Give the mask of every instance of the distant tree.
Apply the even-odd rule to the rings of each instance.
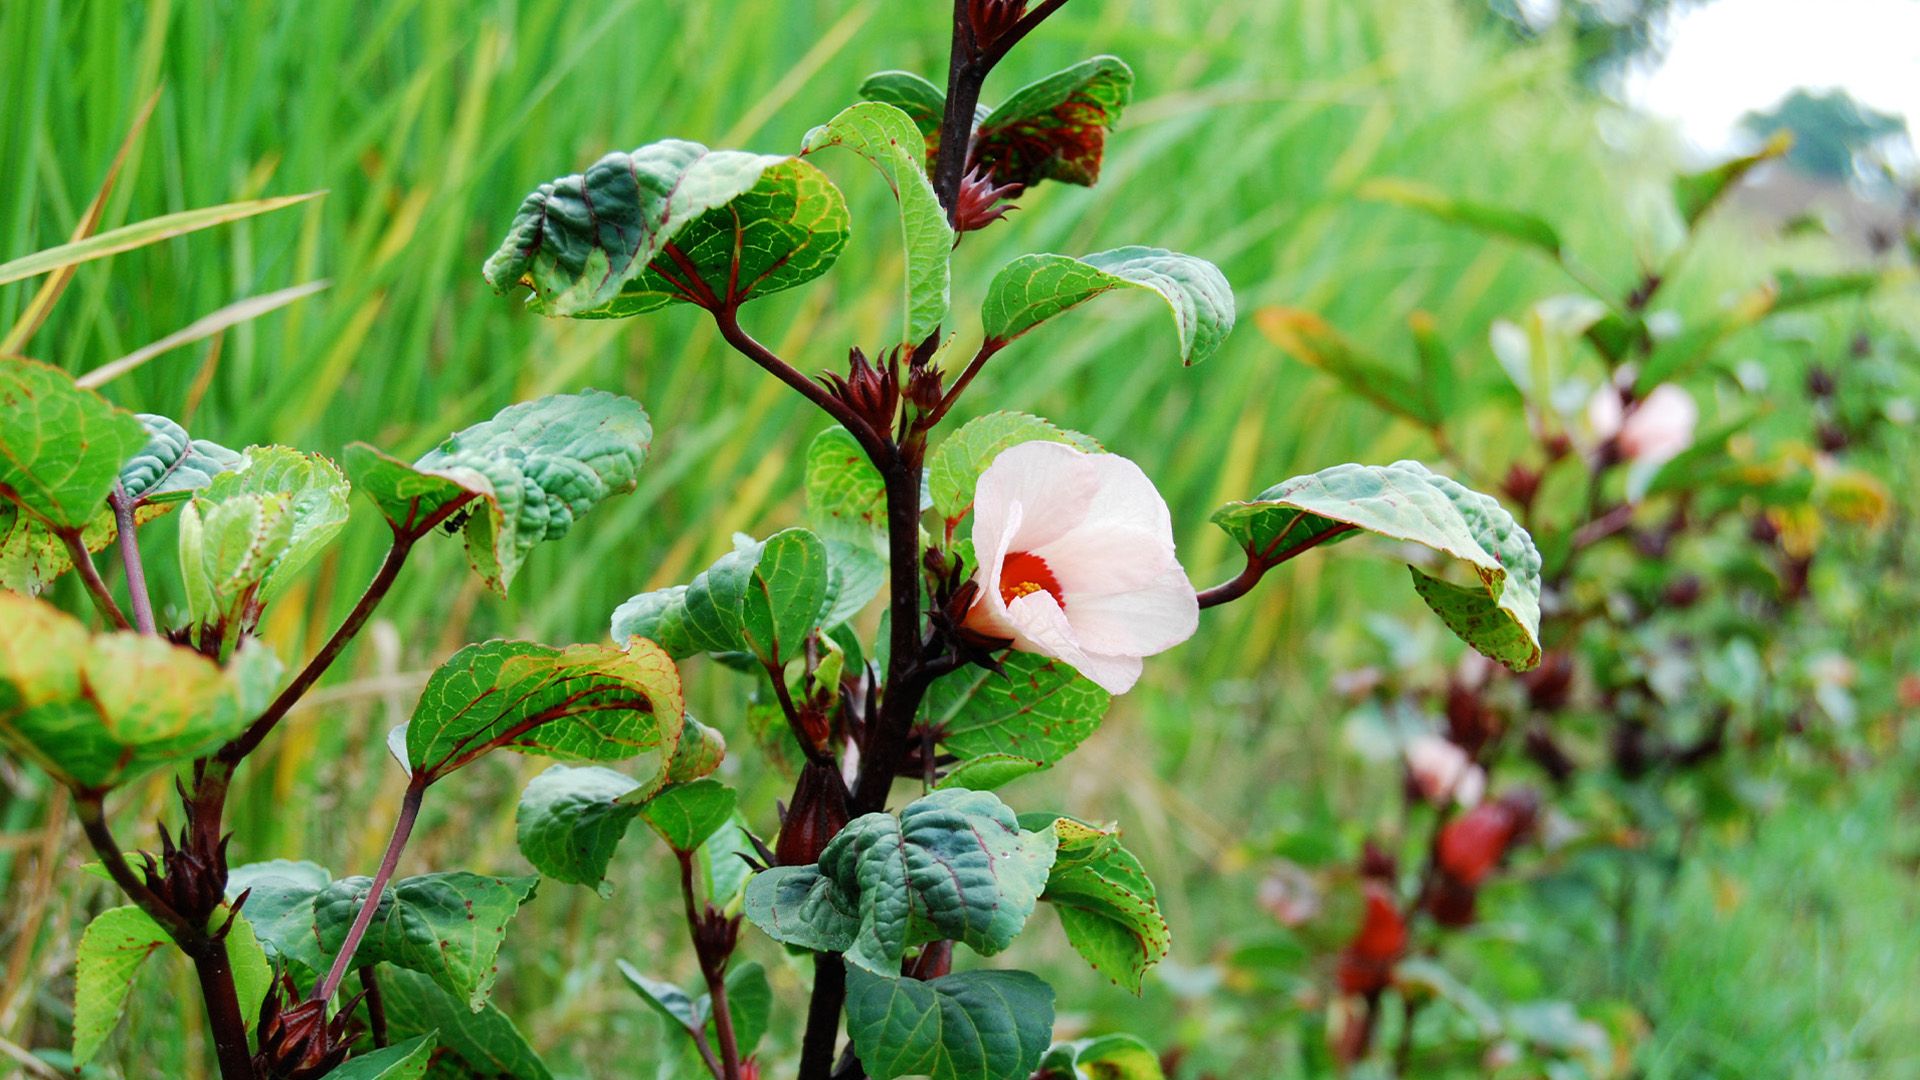
[[[1670,14],[1711,0],[1468,0],[1470,9],[1483,14],[1522,40],[1531,40],[1563,27],[1571,33],[1580,75],[1589,85],[1600,83],[1638,59],[1657,55],[1661,45],[1661,30]]]
[[[1869,174],[1872,161],[1881,156],[1891,143],[1907,139],[1907,122],[1899,116],[1881,112],[1858,102],[1843,90],[1831,90],[1818,94],[1799,88],[1771,109],[1747,114],[1740,123],[1744,130],[1761,139],[1783,130],[1791,133],[1795,142],[1786,160],[1807,174],[1834,179],[1851,179]]]

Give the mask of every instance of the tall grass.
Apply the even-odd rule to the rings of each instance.
[[[153,124],[110,202],[107,224],[252,196],[327,190],[307,206],[86,267],[27,353],[77,371],[108,362],[237,300],[324,278],[327,291],[209,341],[163,355],[106,388],[123,405],[170,413],[231,446],[270,440],[331,452],[360,437],[405,454],[516,399],[587,384],[635,395],[652,411],[659,440],[638,494],[609,504],[566,542],[536,554],[506,602],[479,593],[450,544],[432,550],[381,616],[407,631],[377,630],[251,769],[236,823],[239,860],[313,853],[342,875],[371,865],[398,797],[379,735],[409,708],[420,674],[462,641],[503,633],[561,641],[599,638],[611,607],[636,590],[685,580],[721,551],[731,530],[759,532],[796,520],[796,452],[820,422],[683,310],[619,324],[548,322],[487,291],[477,272],[526,190],[603,154],[669,136],[776,151],[847,102],[861,74],[894,66],[935,74],[945,50],[945,5],[864,0],[393,0],[371,3],[13,0],[0,6],[1,258],[64,241],[143,100],[163,90]],[[1154,243],[1214,259],[1234,282],[1243,314],[1268,303],[1317,309],[1379,351],[1407,354],[1406,313],[1430,310],[1468,365],[1487,366],[1487,321],[1571,285],[1544,263],[1352,197],[1368,177],[1400,175],[1553,214],[1592,264],[1623,280],[1653,219],[1645,183],[1663,167],[1656,141],[1628,122],[1609,125],[1631,154],[1595,138],[1602,108],[1565,90],[1564,57],[1550,47],[1516,54],[1468,34],[1449,0],[1077,0],[1018,55],[988,97],[1097,50],[1123,55],[1141,79],[1098,189],[1044,188],[1011,219],[961,246],[954,321],[964,341],[990,271],[1017,252]],[[1021,799],[1124,820],[1179,929],[1176,963],[1194,968],[1254,920],[1249,884],[1221,877],[1304,820],[1337,777],[1326,672],[1364,640],[1358,610],[1399,611],[1415,601],[1391,563],[1310,558],[1217,619],[1115,710],[1074,777],[1029,780]],[[1083,430],[1143,464],[1173,505],[1187,569],[1202,582],[1230,571],[1230,551],[1204,517],[1218,503],[1326,464],[1428,455],[1432,447],[1283,357],[1245,321],[1221,355],[1183,371],[1151,305],[1116,303],[1045,328],[990,366],[971,402],[1031,409]],[[662,874],[636,842],[612,902],[550,884],[521,921],[500,996],[571,1075],[599,1075],[609,1046],[646,1061],[655,1026],[618,987],[610,957],[685,976],[676,929],[637,916]],[[847,345],[886,346],[899,269],[881,185],[845,162],[827,162],[854,202],[857,239],[823,283],[748,308],[753,331],[811,370],[838,363]],[[408,862],[517,867],[510,805],[525,768],[506,763],[467,781],[470,800],[442,799]],[[279,605],[268,634],[285,655],[308,650],[371,573],[383,530],[365,508],[310,592]],[[1139,1004],[1080,975],[1063,948],[1041,943],[1020,959],[1047,966],[1082,1019],[1153,1021],[1178,1007],[1164,987]],[[738,683],[706,669],[695,674],[699,713],[748,747]],[[171,1009],[141,1014],[132,1037],[196,1076]],[[56,986],[1,1023],[47,1036],[61,1008]],[[45,931],[34,970],[58,973],[74,927]],[[0,326],[26,305],[32,283],[0,289]],[[1702,292],[1758,268],[1707,268]],[[135,796],[148,818],[164,807],[158,783]],[[16,802],[10,828],[37,819]]]

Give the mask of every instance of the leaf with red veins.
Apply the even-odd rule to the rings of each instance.
[[[1100,55],[1023,87],[982,121],[976,133],[971,163],[986,166],[998,182],[1030,186],[1043,180],[1053,180],[1090,187],[1098,180],[1104,153],[1106,133],[1117,125],[1120,115],[1132,99],[1133,71],[1118,58]]]

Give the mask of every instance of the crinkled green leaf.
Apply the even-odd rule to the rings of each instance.
[[[1111,695],[1064,663],[1032,653],[1014,652],[1006,657],[999,674],[973,665],[935,680],[925,696],[921,716],[945,749],[965,760],[998,754],[1036,761],[1044,768],[1057,763],[1097,729],[1111,702]]]
[[[1165,1080],[1158,1055],[1137,1037],[1125,1034],[1115,1034],[1058,1044],[1048,1050],[1040,1062],[1036,1076],[1037,1080]]]
[[[294,523],[290,500],[281,495],[248,493],[230,496],[217,502],[196,498],[187,505],[180,520],[178,544],[181,574],[191,623],[204,625],[224,624],[232,637],[242,630],[248,608],[257,611],[263,580],[290,549]]]
[[[287,508],[289,535],[285,548],[265,570],[259,595],[263,602],[275,598],[296,580],[298,573],[331,543],[348,522],[350,485],[338,466],[323,456],[277,446],[248,447],[239,464],[212,477],[195,502],[217,504],[240,497],[283,498]]]
[[[967,971],[926,981],[876,974],[856,968],[848,971],[847,1028],[859,1060],[872,1080],[889,1080],[905,1076],[925,1076],[935,1080],[1004,1080],[1027,1077],[1035,1069],[1051,1038],[1054,1012],[1054,990],[1032,973],[1006,970]]]
[[[70,785],[91,789],[109,788],[167,763],[203,755],[238,733],[265,704],[280,669],[270,650],[253,642],[239,652],[225,671],[199,653],[151,635],[123,632],[94,635],[75,619],[42,602],[10,593],[0,593],[0,737]]]
[[[429,976],[389,966],[378,973],[391,1033],[395,1038],[435,1032],[439,1049],[459,1063],[436,1064],[428,1073],[429,1080],[470,1080],[552,1080],[552,1075],[507,1015],[488,1003],[475,1011],[440,989]]]
[[[700,652],[687,625],[686,596],[687,586],[673,586],[668,588],[636,595],[616,608],[611,619],[611,636],[615,642],[624,642],[633,637],[642,637],[654,642],[676,661]]]
[[[218,475],[240,467],[247,460],[245,455],[207,440],[193,438],[176,422],[164,416],[138,413],[137,418],[147,429],[148,439],[144,447],[121,466],[119,481],[128,499],[137,504],[161,504],[181,500],[204,488]]]
[[[167,934],[151,917],[134,905],[111,908],[94,917],[82,934],[75,955],[75,989],[72,1051],[76,1068],[92,1059],[118,1024],[135,980],[148,957],[172,944]],[[236,916],[225,940],[242,1014],[251,1031],[271,973],[254,933],[244,917]],[[216,924],[225,922],[224,910],[212,921]]]
[[[842,427],[835,426],[822,431],[811,443],[806,456],[805,487],[809,517],[821,537],[874,547],[887,528],[884,481],[854,437]]]
[[[658,835],[676,852],[690,853],[696,851],[733,816],[737,798],[734,790],[714,779],[699,779],[687,783],[673,784],[655,794],[639,805],[641,814]]]
[[[553,395],[508,407],[491,419],[456,433],[410,466],[365,444],[351,444],[343,454],[348,473],[400,533],[418,535],[427,523],[439,520],[457,500],[470,499],[448,522],[463,524],[469,561],[490,587],[503,594],[534,545],[566,536],[576,521],[608,497],[633,491],[653,436],[647,414],[636,400],[590,389],[578,394]]]
[[[724,735],[716,729],[700,722],[690,714],[685,714],[680,738],[668,763],[666,779],[670,784],[690,783],[714,772],[725,757],[726,743]]]
[[[394,881],[380,900],[366,934],[352,960],[357,969],[385,962],[429,975],[440,986],[476,1011],[485,1003],[497,974],[496,959],[509,923],[537,889],[539,877],[491,877],[462,872],[424,874]],[[359,876],[333,881],[314,901],[316,932],[323,951],[330,956],[337,954],[372,885],[370,878]]]
[[[603,896],[611,895],[612,885],[604,879],[611,857],[642,807],[621,801],[621,797],[642,786],[637,780],[603,767],[554,765],[530,781],[522,794],[517,811],[517,838],[521,852],[541,874],[560,881],[593,887]]]
[[[973,154],[990,169],[997,182],[1031,185],[1047,179],[1091,187],[1098,178],[1104,153],[1106,133],[1116,126],[1123,110],[1130,103],[1134,76],[1130,68],[1115,56],[1097,56],[1024,86],[979,122]]]
[[[933,448],[928,460],[927,487],[932,506],[951,527],[957,525],[970,510],[979,477],[1000,453],[1015,445],[1032,441],[1060,442],[1095,452],[1099,448],[1089,437],[1061,428],[1039,417],[1017,412],[1003,411],[985,414],[966,423]]]
[[[1156,890],[1138,859],[1120,845],[1118,828],[1102,828],[1071,818],[1040,814],[1021,815],[1022,827],[1049,830],[1058,838],[1058,854],[1042,899],[1056,907],[1068,940],[1091,966],[1122,987],[1138,994],[1142,989],[1145,972],[1167,956],[1171,946],[1171,929],[1158,907]]]
[[[627,153],[609,153],[586,171],[543,184],[524,200],[500,248],[485,264],[484,277],[500,292],[521,284],[533,290],[529,305],[543,314],[584,318],[624,318],[682,300],[713,306],[744,301],[805,283],[829,269],[847,240],[849,225],[844,198],[817,168],[796,158],[712,150],[693,142],[667,139]]]
[[[449,659],[429,680],[407,726],[405,741],[409,768],[432,781],[493,749],[503,748],[571,761],[614,761],[649,753],[653,759],[648,782],[655,789],[666,781],[666,765],[681,739],[684,705],[677,668],[661,649],[643,639],[634,639],[627,649],[587,643],[561,648],[529,642],[497,640],[466,646]]]
[[[1056,841],[1052,833],[1022,831],[1011,810],[989,793],[955,789],[934,792],[906,806],[898,816],[879,812],[858,817],[830,842],[815,866],[777,868],[758,875],[748,886],[746,915],[774,939],[818,951],[846,952],[849,963],[876,973],[897,974],[907,946],[945,938],[963,942],[985,956],[1004,950],[1030,917],[1053,860]]]
[[[1440,221],[1463,226],[1485,235],[1497,237],[1531,246],[1556,259],[1562,255],[1563,243],[1556,229],[1542,218],[1529,213],[1452,197],[1426,184],[1395,178],[1380,178],[1362,185],[1358,190],[1360,197],[1403,206],[1426,214]]]
[[[945,210],[926,175],[925,140],[911,114],[885,102],[867,101],[848,107],[827,123],[811,130],[803,140],[802,155],[840,145],[867,159],[884,176],[898,199],[906,273],[903,302],[905,322],[904,342],[920,342],[940,326],[946,316],[950,300],[950,262],[955,238]]]
[[[1142,290],[1160,298],[1167,305],[1178,333],[1180,358],[1187,365],[1199,363],[1217,351],[1235,325],[1235,298],[1223,274],[1211,263],[1195,257],[1150,247],[1128,246],[1079,258],[1056,254],[1025,255],[1009,263],[991,281],[982,310],[984,330],[990,339],[1012,341],[1049,319],[1098,296],[1122,288]]]
[[[805,637],[816,628],[827,602],[830,579],[825,546],[818,537],[804,529],[786,529],[760,542],[743,543],[694,579],[685,596],[688,629],[695,645],[707,652],[751,652],[765,663],[780,665],[801,655]]]
[[[114,407],[92,391],[77,387],[69,374],[47,365],[17,358],[0,360],[0,499],[10,500],[58,531],[79,531],[95,518],[118,477],[121,466],[145,446],[148,430],[133,414]]]
[[[264,950],[283,967],[299,968],[307,974],[319,974],[329,966],[333,955],[322,951],[315,930],[314,901],[333,881],[327,868],[311,862],[277,859],[235,867],[230,870],[226,894],[230,902],[244,892],[248,894],[244,910]]]
[[[1468,565],[1478,583],[1461,587],[1413,569],[1416,590],[1457,635],[1483,653],[1519,671],[1533,667],[1539,659],[1540,556],[1526,530],[1492,497],[1474,492],[1416,462],[1404,461],[1383,467],[1347,464],[1288,480],[1245,502],[1229,503],[1211,519],[1255,557],[1276,561],[1319,542],[1339,542],[1357,530],[1424,546]]]
[[[379,1049],[356,1055],[326,1075],[325,1080],[420,1080],[427,1074],[436,1040],[435,1033],[428,1033]]]

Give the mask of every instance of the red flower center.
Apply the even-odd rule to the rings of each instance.
[[[1010,605],[1018,598],[1042,591],[1049,593],[1064,610],[1065,603],[1063,590],[1044,559],[1028,552],[1014,552],[1007,555],[1003,561],[999,588],[1004,603]]]

